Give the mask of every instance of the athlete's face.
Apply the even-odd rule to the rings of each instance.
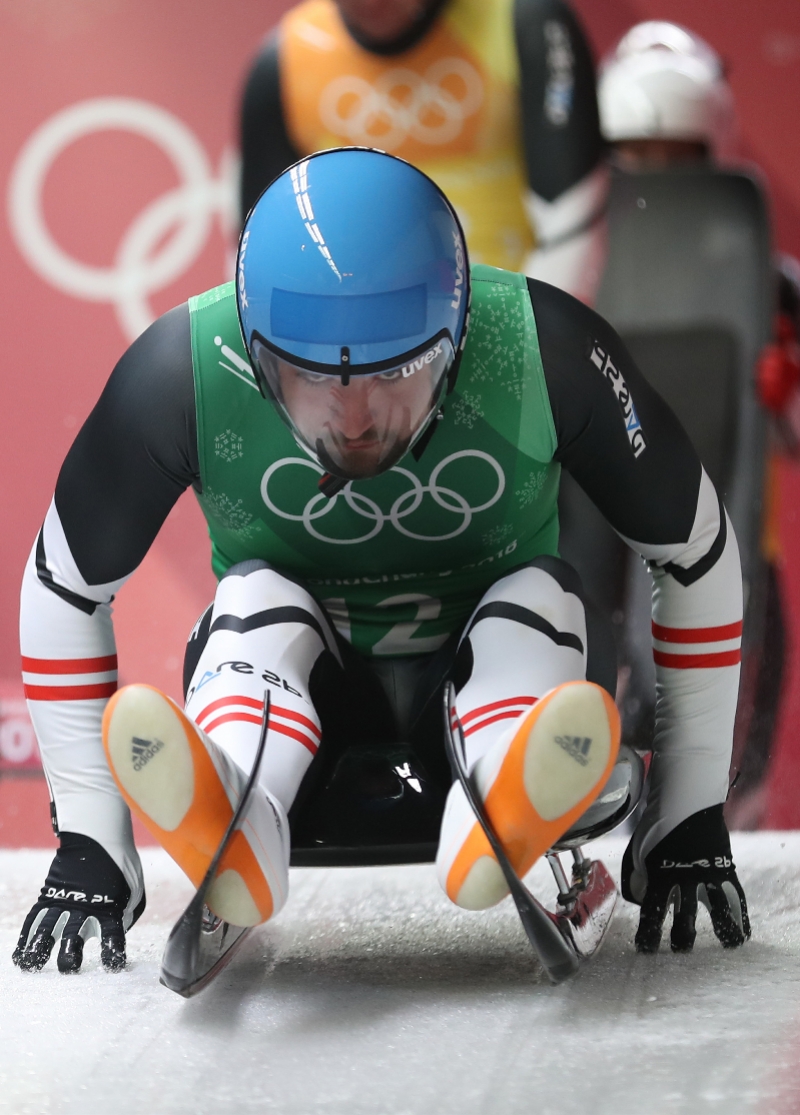
[[[302,439],[309,445],[323,451],[320,456],[348,476],[359,479],[373,476],[387,468],[404,454],[416,433],[429,415],[438,391],[438,368],[429,363],[406,377],[398,370],[370,375],[353,376],[345,386],[338,377],[305,371],[280,362],[280,393],[285,407]]]
[[[356,365],[348,379],[346,369],[324,365],[320,371],[303,368],[268,348],[256,333],[251,340],[251,356],[261,375],[264,389],[298,440],[328,471],[347,479],[367,479],[385,471],[397,463],[422,433],[440,405],[456,355],[450,338],[443,334],[379,370],[366,373]]]

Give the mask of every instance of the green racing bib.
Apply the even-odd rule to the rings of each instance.
[[[542,367],[534,316],[524,276],[477,264],[473,268],[470,328],[455,390],[447,399],[435,433],[418,462],[409,454],[382,476],[350,483],[330,500],[317,490],[322,471],[299,447],[271,403],[260,396],[241,337],[232,282],[189,300],[202,494],[198,498],[208,524],[214,572],[218,577],[239,561],[257,557],[304,581],[327,608],[339,631],[363,654],[404,655],[432,652],[465,623],[484,591],[510,569],[541,554],[557,554],[559,465],[553,460],[557,440]]]

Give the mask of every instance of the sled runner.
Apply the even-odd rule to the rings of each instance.
[[[455,690],[451,682],[445,689],[446,745],[450,761],[504,874],[523,927],[536,954],[553,983],[561,982],[576,972],[582,962],[590,958],[600,946],[608,929],[618,898],[617,888],[602,862],[587,860],[578,846],[572,848],[574,861],[571,883],[567,878],[556,850],[551,850],[546,856],[559,889],[555,913],[551,912],[532,895],[513,869],[491,825],[472,777],[468,774],[465,763],[465,744],[463,730],[455,709]]]
[[[413,749],[401,744],[347,747],[324,778],[293,812],[292,865],[299,866],[363,866],[434,862],[447,785],[431,777]],[[458,776],[502,866],[527,935],[550,978],[556,983],[568,977],[600,947],[613,913],[619,892],[603,863],[585,858],[580,845],[614,828],[635,808],[641,793],[643,770],[640,758],[623,746],[609,781],[593,805],[546,856],[559,890],[553,913],[529,893],[513,871],[488,822],[463,765],[463,734],[454,712],[454,687],[448,683],[443,690],[447,715],[445,745],[452,772]],[[267,737],[268,697],[256,757],[242,798],[198,892],[172,930],[162,961],[161,983],[187,998],[201,990],[224,968],[244,941],[250,930],[215,919],[204,903],[224,850],[240,822],[256,780]],[[569,879],[560,861],[559,852],[571,851],[573,864]]]
[[[223,838],[194,897],[172,929],[162,959],[160,982],[171,990],[187,998],[202,990],[229,962],[244,942],[251,929],[232,925],[215,916],[204,903],[225,851],[244,816],[256,783],[267,740],[270,708],[270,695],[266,692],[260,739],[249,778]]]

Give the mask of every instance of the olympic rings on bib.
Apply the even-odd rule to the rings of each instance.
[[[364,146],[377,146],[386,151],[393,151],[409,137],[423,144],[434,146],[448,143],[459,135],[466,119],[478,111],[484,99],[483,81],[477,70],[465,59],[453,56],[441,59],[429,67],[423,75],[406,68],[393,68],[381,74],[372,84],[356,74],[336,76],[324,89],[319,100],[319,113],[324,124],[335,135]],[[444,83],[454,76],[463,86],[463,95],[457,96]]]
[[[330,500],[321,493],[315,494],[305,505],[301,513],[296,514],[278,507],[269,493],[270,480],[281,470],[294,465],[310,469],[321,476],[324,470],[307,458],[282,458],[270,465],[261,479],[261,496],[267,508],[282,519],[302,523],[308,534],[321,541],[335,545],[347,545],[366,542],[377,536],[388,522],[402,535],[415,540],[427,542],[442,542],[455,538],[467,530],[475,515],[488,509],[498,502],[505,489],[505,476],[498,462],[489,454],[481,450],[467,449],[450,454],[435,466],[426,485],[407,469],[397,466],[388,471],[406,478],[412,486],[395,499],[388,512],[384,512],[375,501],[361,492],[353,491],[351,482]],[[474,507],[462,494],[439,482],[443,471],[457,460],[469,458],[484,461],[496,475],[496,489],[489,499]],[[410,529],[402,522],[420,508],[427,495],[445,512],[461,517],[454,529],[440,535],[419,534]],[[333,512],[340,499],[356,514],[372,524],[364,533],[352,538],[335,538],[321,532],[315,524]]]

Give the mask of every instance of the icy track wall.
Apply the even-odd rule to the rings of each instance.
[[[241,81],[259,42],[289,4],[269,0],[238,6],[235,19],[222,18],[219,0],[7,0],[0,8],[0,88],[7,108],[0,125],[0,176],[5,202],[0,228],[0,278],[4,315],[4,415],[0,606],[0,846],[42,846],[51,843],[43,779],[36,775],[35,743],[22,700],[17,632],[19,587],[24,562],[46,511],[61,461],[123,349],[161,312],[230,276],[235,231],[236,119]],[[743,155],[763,167],[775,209],[777,246],[800,256],[800,146],[787,140],[794,127],[793,107],[800,103],[800,11],[795,0],[707,0],[699,6],[686,0],[575,0],[599,56],[631,24],[650,17],[683,21],[710,40],[726,58],[739,109]],[[178,697],[184,638],[213,591],[204,526],[192,497],[184,497],[166,523],[155,546],[115,604],[121,680],[148,680]],[[791,728],[800,715],[800,659],[792,657],[769,783],[767,817],[771,827],[800,827],[800,742]],[[800,505],[800,469],[783,468],[781,534],[792,643],[800,646],[800,526],[794,508]]]

